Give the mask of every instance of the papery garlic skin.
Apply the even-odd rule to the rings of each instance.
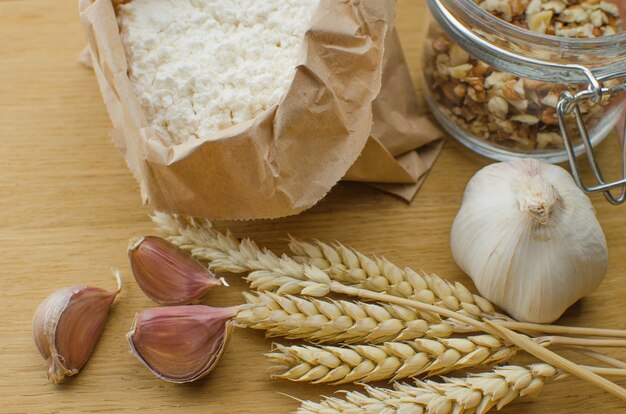
[[[57,290],[45,299],[38,307],[33,318],[33,334],[37,348],[48,364],[48,377],[51,382],[59,384],[68,376],[76,375],[88,360],[102,332],[111,306],[121,288],[121,280],[117,274],[118,282],[118,290],[111,292],[99,288],[82,286],[70,287]]]
[[[127,338],[132,352],[158,377],[167,381],[177,383],[193,382],[209,374],[217,365],[223,353],[232,329],[232,319],[237,313],[237,307],[217,308],[200,305],[190,305],[147,309],[137,314]]]
[[[605,238],[590,200],[576,185],[569,173],[561,168],[533,158],[493,164],[482,169],[471,179],[466,188],[461,207],[454,221],[451,232],[451,247],[454,260],[472,279],[481,295],[493,302],[518,320],[539,323],[549,323],[559,318],[566,309],[582,297],[590,293],[601,283],[608,267],[608,252]]]
[[[138,284],[144,293],[157,303],[165,305],[185,305],[195,303],[200,299],[213,287],[224,283],[222,279],[217,279],[214,274],[189,254],[167,240],[153,236],[145,236],[131,243],[128,252],[133,273]]]

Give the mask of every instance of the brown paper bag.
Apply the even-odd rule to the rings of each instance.
[[[437,157],[443,144],[442,133],[421,111],[406,61],[396,32],[393,28],[390,34],[386,37],[381,89],[373,104],[373,123],[369,138],[360,157],[349,170],[343,179],[347,180],[374,183],[375,187],[399,196],[408,201],[412,200]]]
[[[382,82],[402,88],[403,83],[392,76],[383,81],[383,66],[390,66],[389,73],[397,73],[399,65],[408,73],[396,35],[392,28],[395,4],[392,0],[364,0],[357,2],[342,0],[321,0],[305,36],[303,48],[293,81],[280,102],[254,119],[218,132],[213,137],[179,145],[171,144],[149,126],[130,84],[125,54],[117,23],[113,0],[80,0],[80,15],[87,37],[91,60],[108,111],[114,127],[112,138],[139,183],[144,201],[149,201],[158,210],[217,219],[275,218],[297,213],[317,203],[355,162],[365,147],[370,147],[346,178],[357,180],[368,179],[368,173],[359,164],[367,161],[371,154],[385,154],[385,161],[378,156],[382,182],[416,185],[424,168],[415,149],[428,140],[407,140],[397,133],[399,129],[417,127],[403,121],[390,128],[387,109],[395,97],[380,93]],[[409,112],[407,102],[415,99],[409,76],[409,88],[400,99],[401,104],[394,113],[401,119]],[[404,174],[403,181],[394,181],[389,165],[396,167],[398,177]],[[395,48],[400,57],[383,59],[383,54]],[[396,160],[397,156],[413,160],[407,163]]]

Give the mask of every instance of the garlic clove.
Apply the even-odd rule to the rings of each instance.
[[[215,275],[188,253],[171,243],[161,238],[152,236],[145,236],[131,244],[129,248],[129,257],[134,276],[138,284],[145,294],[156,302],[165,305],[184,305],[194,303],[204,296],[208,290],[215,286],[224,283],[222,279],[216,279]]]
[[[137,314],[131,330],[126,336],[133,353],[158,377],[170,382],[183,383],[195,381],[207,375],[215,368],[221,357],[228,341],[232,327],[231,318],[237,314],[237,307],[218,308],[201,305],[150,308]]]
[[[88,360],[103,330],[111,306],[121,288],[121,277],[116,272],[116,277],[118,281],[118,290],[111,292],[100,288],[80,286],[64,288],[54,292],[39,305],[33,317],[33,334],[37,348],[48,364],[48,377],[51,382],[58,384],[62,382],[66,376],[76,375]]]

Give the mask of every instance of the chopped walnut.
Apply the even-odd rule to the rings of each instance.
[[[556,18],[559,22],[560,21],[567,23],[584,23],[589,17],[589,12],[579,5],[575,5],[567,8],[557,15]]]
[[[554,12],[555,13],[561,13],[567,8],[567,4],[560,0],[549,0],[540,5],[543,10],[550,10]]]
[[[493,14],[498,15],[507,21],[512,21],[513,15],[513,9],[509,0],[483,0],[485,1],[478,2],[483,9]]]
[[[525,114],[521,114],[509,118],[513,121],[519,122],[524,124],[533,125],[538,124],[540,120],[539,118],[533,115]]]
[[[553,15],[553,11],[549,10],[544,10],[540,12],[528,17],[528,26],[530,30],[534,32],[539,33],[545,34],[552,20]]]
[[[488,109],[490,113],[502,119],[506,118],[509,110],[509,104],[505,99],[498,96],[495,96],[488,100]]]
[[[448,68],[450,76],[455,79],[461,79],[465,78],[470,75],[469,74],[473,67],[471,64],[463,64],[461,65]]]
[[[465,130],[476,137],[517,150],[528,151],[562,148],[563,143],[556,114],[556,107],[561,93],[567,90],[575,93],[585,86],[568,87],[563,85],[522,78],[495,69],[484,62],[479,61],[437,29],[429,31],[429,59],[425,59],[424,72],[428,86],[441,111]],[[568,37],[590,38],[614,34],[619,31],[619,10],[616,4],[608,0],[473,0],[483,9],[515,25],[537,33]],[[604,107],[610,103],[609,97],[604,97],[599,106],[586,101],[580,104],[580,109],[586,120],[596,122],[604,113]]]
[[[470,54],[463,49],[459,45],[454,44],[449,47],[450,66],[457,66],[465,64],[469,62],[470,58]]]
[[[562,147],[563,143],[562,138],[560,134],[555,132],[539,132],[537,135],[537,145],[538,149],[545,149],[551,147]]]
[[[512,79],[505,82],[502,87],[502,93],[504,98],[509,101],[520,101],[525,98],[525,94],[524,85],[522,81],[518,79]]]

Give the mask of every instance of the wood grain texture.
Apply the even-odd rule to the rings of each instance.
[[[0,234],[1,291],[0,334],[0,413],[73,412],[219,413],[290,412],[298,403],[280,393],[311,399],[334,392],[335,387],[288,383],[269,379],[269,365],[262,355],[270,349],[270,341],[253,330],[237,330],[220,366],[205,381],[183,387],[159,381],[130,354],[124,338],[135,312],[154,305],[141,293],[131,277],[126,255],[128,237],[154,232],[145,207],[141,205],[137,186],[108,137],[110,126],[93,74],[75,61],[84,44],[75,0],[4,0],[0,2]],[[236,223],[230,226],[237,234],[250,236],[273,249],[285,249],[285,235],[342,241],[362,250],[385,255],[397,263],[423,269],[471,285],[450,258],[448,233],[468,178],[488,162],[450,140],[417,199],[410,205],[359,184],[340,184],[318,206],[300,216],[269,222]],[[53,290],[69,285],[84,284],[113,288],[112,266],[123,270],[125,285],[93,356],[81,374],[60,387],[46,382],[44,365],[31,338],[31,317],[38,304]],[[563,318],[561,323],[626,329],[625,303],[626,291],[626,207],[611,207],[598,196],[593,197],[610,246],[610,268],[606,279],[595,293],[576,304]],[[620,413],[626,409],[622,403],[578,380],[571,379],[547,385],[539,398],[521,401],[507,408],[506,413]],[[399,0],[398,27],[414,78],[418,83],[421,22],[426,12],[424,1]],[[231,277],[231,287],[216,290],[205,299],[209,305],[239,304],[243,281]],[[613,155],[611,143],[604,143],[599,150],[604,161]],[[619,349],[614,355],[626,357]]]

